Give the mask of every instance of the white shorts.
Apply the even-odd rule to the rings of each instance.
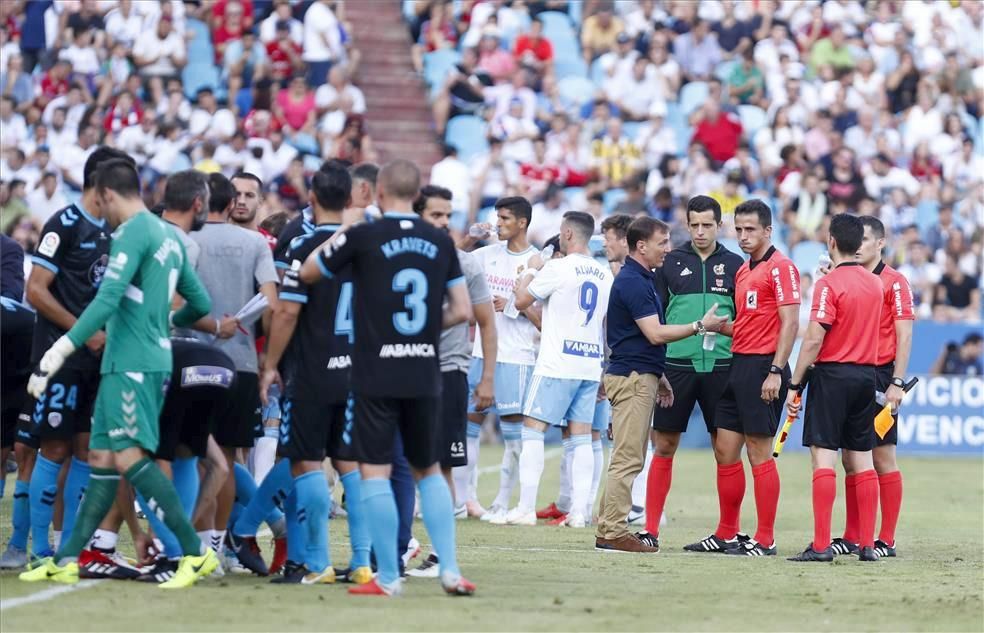
[[[524,400],[533,372],[534,366],[508,363],[496,363],[494,379],[494,391],[495,403],[490,410],[501,416],[517,415],[521,413]],[[469,394],[473,393],[478,383],[481,379],[484,360],[480,358],[473,358],[471,364],[468,376]],[[469,397],[469,412],[475,412],[473,399]]]
[[[523,415],[556,426],[566,426],[567,422],[591,423],[595,416],[595,407],[599,385],[599,381],[557,378],[542,376],[533,376],[523,408]]]

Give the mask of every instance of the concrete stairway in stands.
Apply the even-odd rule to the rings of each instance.
[[[434,129],[432,116],[425,86],[421,78],[414,72],[410,54],[411,43],[409,34],[401,14],[401,4],[395,0],[358,0],[345,3],[346,18],[353,30],[352,36],[355,47],[361,51],[362,58],[354,80],[364,93],[367,105],[367,128],[382,163],[395,158],[405,158],[415,161],[420,167],[425,180],[429,174],[430,167],[442,157]]]

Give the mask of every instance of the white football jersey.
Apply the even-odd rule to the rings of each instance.
[[[521,253],[509,252],[506,241],[481,248],[472,253],[484,270],[488,286],[493,297],[500,296],[508,299],[513,296],[516,279],[526,269],[527,261],[538,250],[531,246]],[[497,332],[497,362],[525,365],[533,365],[536,361],[536,341],[537,331],[534,325],[523,315],[513,319],[507,317],[501,312],[495,312],[495,321]],[[480,330],[476,326],[476,334],[473,349],[473,357],[482,358]]]
[[[534,375],[569,379],[600,380],[604,355],[604,326],[613,276],[608,266],[599,263],[588,255],[572,254],[563,258],[548,261],[527,288],[543,304],[542,337]]]

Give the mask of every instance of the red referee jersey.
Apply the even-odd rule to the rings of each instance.
[[[780,325],[778,310],[780,306],[800,304],[800,280],[798,271],[792,261],[772,246],[761,260],[745,262],[737,271],[735,300],[736,314],[733,332],[732,352],[743,354],[774,354],[777,348]]]
[[[817,362],[830,362],[875,365],[877,360],[879,329],[884,294],[881,281],[855,261],[839,264],[831,273],[818,280],[814,289],[811,319],[825,326],[827,331],[817,358]]]
[[[883,365],[894,361],[896,355],[897,337],[895,327],[895,321],[914,320],[914,299],[910,285],[905,276],[881,261],[872,272],[880,278],[883,288],[883,303],[881,311],[877,352],[877,365]]]

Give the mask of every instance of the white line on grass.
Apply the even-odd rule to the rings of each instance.
[[[0,611],[3,611],[24,605],[47,601],[64,594],[94,586],[100,582],[99,580],[86,580],[73,585],[64,585],[51,587],[30,595],[7,599],[0,600]]]

